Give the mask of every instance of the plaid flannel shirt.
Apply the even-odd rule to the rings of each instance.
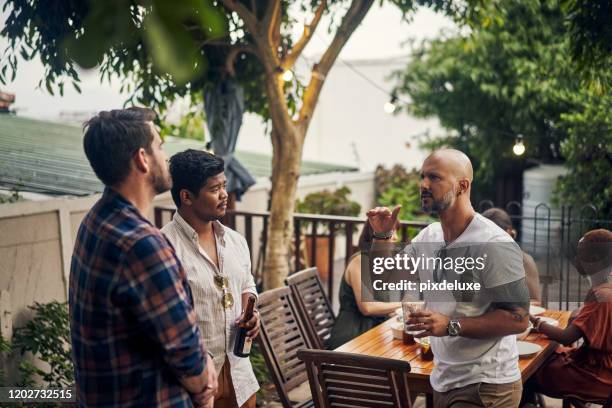
[[[81,406],[112,407],[192,407],[190,395],[179,382],[178,377],[200,375],[205,366],[205,351],[196,322],[191,292],[184,272],[172,246],[162,233],[143,217],[133,205],[111,189],[106,189],[102,197],[87,214],[80,226],[71,262],[69,299],[73,356],[78,400]]]

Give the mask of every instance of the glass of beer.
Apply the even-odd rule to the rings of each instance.
[[[431,349],[430,339],[429,337],[426,337],[418,339],[418,342],[420,346],[420,351],[421,359],[424,360],[429,361],[433,360],[433,353]]]
[[[409,328],[408,321],[411,315],[419,311],[424,310],[425,303],[421,301],[417,301],[413,302],[402,302],[402,307],[404,326],[404,335],[403,339],[406,344],[415,344],[414,335],[419,334],[423,332],[423,330],[410,331]]]

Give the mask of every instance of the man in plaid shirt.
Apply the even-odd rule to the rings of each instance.
[[[71,264],[69,299],[73,355],[78,399],[81,406],[109,407],[188,407],[205,405],[210,399],[218,386],[213,362],[203,347],[192,304],[192,297],[185,273],[169,241],[141,214],[146,214],[155,195],[169,190],[171,183],[161,138],[153,126],[154,112],[142,107],[100,113],[87,123],[84,144],[85,152],[95,173],[106,186],[103,196],[86,215],[79,229]]]

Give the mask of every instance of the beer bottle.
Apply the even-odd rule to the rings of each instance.
[[[252,343],[252,339],[247,336],[248,329],[245,327],[239,327],[236,337],[233,351],[236,356],[246,358],[244,357],[249,357]],[[252,317],[254,312],[255,300],[255,296],[250,296],[248,299],[243,318],[242,322],[248,322]]]

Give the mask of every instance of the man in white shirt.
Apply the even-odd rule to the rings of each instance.
[[[242,323],[244,309],[250,296],[258,296],[251,270],[250,252],[245,239],[238,233],[222,225],[219,221],[225,214],[227,205],[226,179],[223,160],[219,157],[203,151],[189,149],[173,156],[170,161],[170,171],[173,181],[172,196],[177,208],[173,220],[161,229],[175,247],[177,255],[184,267],[193,295],[197,322],[208,350],[212,354],[215,367],[219,373],[218,390],[214,398],[214,408],[256,407],[256,393],[259,388],[249,358],[242,358],[232,354],[238,325],[243,325],[249,329],[248,336],[253,340],[259,332],[259,315],[257,311],[251,320]]]
[[[409,320],[415,330],[424,330],[417,337],[430,336],[435,366],[430,378],[434,392],[434,406],[439,407],[518,407],[522,390],[515,335],[524,331],[528,324],[529,297],[519,248],[506,233],[492,222],[474,211],[470,202],[470,193],[473,174],[471,163],[464,153],[452,149],[441,149],[431,154],[424,162],[421,171],[421,203],[424,211],[437,214],[441,222],[431,224],[420,233],[404,251],[413,256],[446,258],[445,252],[454,253],[454,260],[459,253],[464,259],[486,255],[483,269],[475,268],[467,274],[456,270],[418,269],[420,282],[451,282],[468,281],[480,284],[484,290],[465,293],[439,290],[424,293],[427,309],[413,314]],[[399,207],[392,211],[382,206],[368,212],[369,221],[379,242],[388,238],[395,224]]]

